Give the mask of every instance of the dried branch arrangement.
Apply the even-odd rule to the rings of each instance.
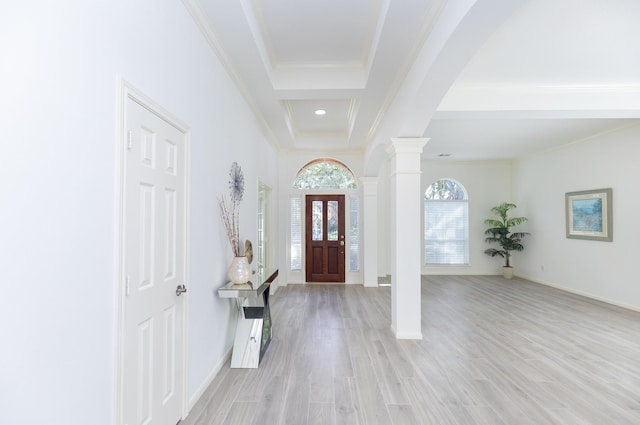
[[[226,234],[235,257],[240,256],[239,218],[239,203],[235,202],[228,202],[224,196],[218,198],[218,202],[220,215],[224,225]]]
[[[230,192],[230,202],[223,196],[218,198],[219,212],[224,225],[227,236],[231,245],[235,257],[240,256],[240,247],[239,214],[239,205],[243,198],[244,190],[244,177],[240,166],[234,161],[229,174],[230,178],[229,184]]]

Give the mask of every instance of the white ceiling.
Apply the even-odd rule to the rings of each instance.
[[[428,137],[422,158],[440,158],[438,154],[451,154],[446,160],[510,159],[574,142],[636,122],[640,115],[640,24],[640,1],[630,0],[324,0],[318,3],[296,0],[183,0],[250,104],[271,141],[281,150],[310,150],[328,154],[338,151],[368,152],[395,137]],[[314,114],[316,108],[328,111],[323,117]]]

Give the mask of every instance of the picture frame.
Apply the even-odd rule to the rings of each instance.
[[[566,237],[572,239],[581,239],[610,242],[613,240],[612,211],[612,188],[606,188],[600,189],[571,192],[565,193],[566,229]]]

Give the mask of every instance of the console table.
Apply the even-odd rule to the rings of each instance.
[[[269,303],[270,285],[278,275],[278,269],[256,273],[248,284],[236,284],[228,283],[218,289],[218,295],[222,298],[235,298],[238,311],[237,325],[231,362],[231,368],[257,368],[271,340],[272,334],[272,327]]]

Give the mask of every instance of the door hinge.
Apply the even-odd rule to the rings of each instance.
[[[130,150],[133,148],[133,131],[131,130],[129,130],[127,136],[127,149]]]
[[[126,276],[125,279],[125,296],[129,296],[130,292],[130,281],[129,276]]]

